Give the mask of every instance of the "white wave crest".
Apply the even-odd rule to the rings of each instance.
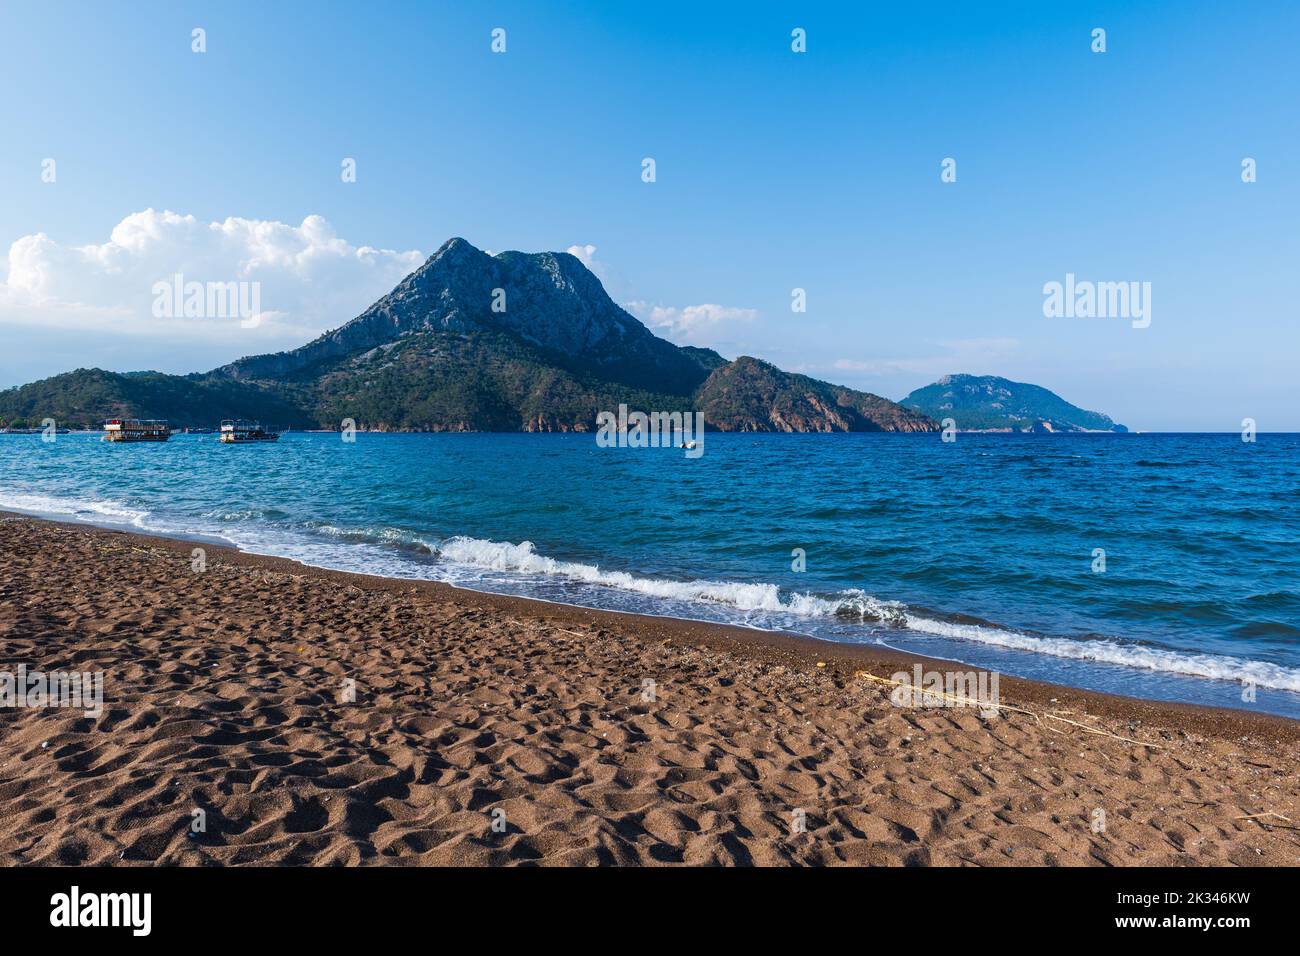
[[[1151,671],[1238,682],[1249,680],[1259,686],[1300,692],[1300,671],[1264,661],[1204,654],[1193,654],[1107,640],[1082,641],[1062,638],[1036,636],[999,628],[945,622],[908,614],[905,627],[913,631],[1064,658],[1114,664]]]
[[[135,527],[144,529],[150,511],[132,508],[118,502],[98,500],[86,500],[17,492],[0,489],[0,508],[46,516],[64,516],[93,523],[128,523]]]
[[[593,565],[562,561],[538,554],[530,541],[515,544],[462,537],[445,540],[438,548],[438,554],[447,560],[495,571],[560,576],[574,581],[623,589],[655,597],[688,601],[706,601],[730,605],[742,610],[781,611],[790,610],[781,600],[777,586],[770,584],[744,584],[732,582],[700,581],[681,582],[662,579],[638,577],[622,571],[604,571]]]
[[[617,588],[659,598],[683,601],[703,601],[730,606],[742,611],[761,611],[807,618],[826,617],[875,622],[920,633],[1064,658],[1125,666],[1157,672],[1234,681],[1251,680],[1259,686],[1300,692],[1300,671],[1263,661],[1203,654],[1193,654],[1107,640],[1086,641],[1033,635],[1001,628],[943,621],[912,613],[901,602],[882,600],[856,588],[830,597],[795,592],[783,598],[777,585],[702,580],[684,581],[640,577],[621,571],[604,571],[594,565],[558,560],[537,553],[531,541],[516,544],[456,536],[441,543],[436,552],[447,561],[493,571],[558,576],[574,581]]]

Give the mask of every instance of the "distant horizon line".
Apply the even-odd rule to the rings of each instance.
[[[1123,432],[1099,430],[1059,431],[1055,432],[999,429],[971,430],[955,429],[957,434],[1033,438],[1100,437],[1126,438],[1139,436],[1240,435],[1240,430],[1130,430]],[[358,426],[355,432],[359,434],[409,435],[536,435],[563,436],[596,434],[596,428],[588,431],[466,430],[395,429],[371,429]],[[844,435],[930,437],[941,432],[866,431],[730,431],[712,430],[709,435],[764,436],[840,436]],[[341,429],[327,428],[310,429],[285,427],[277,430],[283,433],[318,434],[337,434]],[[16,430],[6,427],[0,429],[0,434],[40,434],[41,428],[23,427]],[[58,432],[66,434],[90,434],[101,432],[103,428],[71,429],[60,428]],[[1300,436],[1300,431],[1257,431],[1255,435]],[[199,433],[183,427],[173,434]],[[168,419],[154,419],[164,422]]]

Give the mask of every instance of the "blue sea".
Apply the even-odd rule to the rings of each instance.
[[[111,445],[95,435],[0,436],[0,508],[174,536],[220,539],[245,550],[342,570],[448,582],[458,586],[594,607],[793,631],[836,642],[880,644],[1015,675],[1140,697],[1245,708],[1300,717],[1300,436],[1264,434],[1247,444],[1236,435],[960,435],[950,444],[933,434],[707,435],[702,457],[688,459],[681,449],[602,448],[586,435],[355,435],[293,433],[274,444],[227,447],[210,435],[178,435],[166,444]]]

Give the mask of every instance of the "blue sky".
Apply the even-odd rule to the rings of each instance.
[[[1234,431],[1249,416],[1264,430],[1300,430],[1294,362],[1300,337],[1290,280],[1297,258],[1297,5],[1181,3],[942,5],[767,3],[8,3],[0,6],[0,80],[9,92],[0,119],[0,326],[12,346],[0,354],[0,386],[80,366],[189,372],[296,342],[348,320],[394,283],[416,251],[425,256],[454,234],[492,251],[596,247],[589,257],[616,300],[680,320],[660,333],[897,398],[947,372],[998,374],[1043,385],[1139,429]],[[222,282],[242,267],[266,278],[263,297],[278,319],[257,330],[153,318],[144,279],[201,262]],[[1151,327],[1137,330],[1125,319],[1044,318],[1042,285],[1070,273],[1087,280],[1151,282]],[[117,225],[150,209],[193,220],[130,219],[139,246],[114,246]],[[264,245],[306,244],[312,255],[248,259]],[[808,53],[790,51],[792,28],[806,28]],[[492,28],[506,29],[507,53],[490,52]],[[1257,160],[1258,182],[1241,182],[1242,158]],[[794,287],[807,289],[807,313],[790,311]],[[357,160],[357,182],[340,181],[342,158]],[[939,181],[944,157],[957,160],[957,182]],[[191,52],[192,28],[206,29],[207,53]],[[641,182],[641,160],[655,158],[657,182]],[[1106,29],[1106,53],[1091,52],[1093,28]],[[41,181],[44,159],[56,159],[57,181]]]

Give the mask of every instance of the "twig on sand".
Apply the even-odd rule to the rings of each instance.
[[[1292,824],[1291,819],[1279,813],[1271,811],[1265,811],[1260,813],[1236,817],[1237,820],[1248,821],[1252,820],[1265,827],[1279,828],[1283,829],[1300,830],[1300,827],[1273,823],[1266,823],[1258,818],[1265,817],[1274,817],[1287,822],[1287,824]]]
[[[1032,717],[1042,726],[1057,733],[1065,733],[1042,723],[1044,718],[1068,724],[1090,734],[1106,737],[1153,749],[1165,749],[1162,745],[1128,738],[1050,713],[1039,714],[1029,709],[948,694],[940,691],[923,690],[922,697],[936,697],[983,709],[994,709],[1025,714]],[[902,682],[875,676],[859,670],[854,676],[874,682],[894,686],[902,686]]]

